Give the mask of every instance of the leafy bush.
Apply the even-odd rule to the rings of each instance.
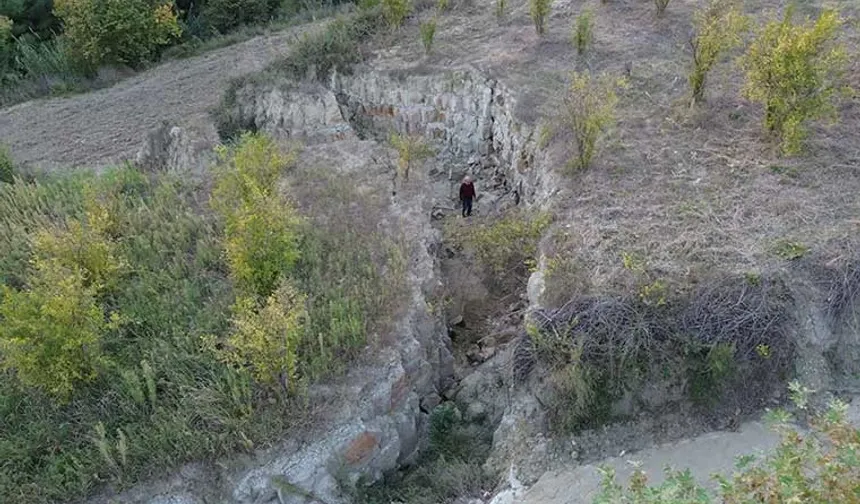
[[[396,29],[401,26],[412,9],[411,0],[381,0],[382,12],[388,26],[392,29]]]
[[[436,31],[436,18],[434,17],[429,20],[422,22],[419,27],[422,43],[425,50],[425,54],[429,55],[431,51]]]
[[[5,370],[12,371],[24,385],[41,389],[62,401],[67,400],[79,382],[93,381],[102,365],[101,341],[108,326],[103,308],[96,303],[96,287],[86,285],[83,272],[77,268],[66,268],[59,261],[48,259],[37,262],[35,275],[27,289],[19,291],[3,286],[0,307],[0,354],[3,358],[0,362]]]
[[[586,170],[591,164],[599,146],[599,142],[606,134],[615,121],[615,110],[618,100],[616,89],[625,85],[624,81],[609,78],[605,76],[594,78],[588,74],[574,72],[568,91],[564,97],[560,119],[563,128],[573,136],[577,156],[571,163],[571,169]]]
[[[544,35],[546,27],[546,21],[550,13],[552,5],[552,0],[529,0],[529,10],[530,16],[535,26],[538,35]]]
[[[14,182],[14,178],[16,173],[14,163],[8,148],[1,144],[0,145],[0,183],[5,183],[10,184]]]
[[[225,221],[225,246],[231,273],[240,289],[263,298],[269,297],[277,288],[282,276],[294,265],[299,256],[297,226],[299,221],[294,209],[281,197],[277,189],[277,181],[281,172],[293,161],[290,157],[283,155],[271,139],[262,135],[244,134],[234,149],[221,151],[218,172],[212,202]]]
[[[657,14],[658,16],[662,16],[664,13],[670,1],[671,0],[654,0],[656,8]]]
[[[837,42],[838,31],[842,23],[836,11],[824,9],[816,20],[801,24],[792,23],[793,8],[789,7],[781,21],[773,20],[766,24],[748,49],[742,63],[746,71],[745,94],[749,99],[761,103],[765,108],[764,128],[780,137],[782,151],[787,154],[800,152],[802,142],[806,135],[805,123],[813,119],[838,117],[834,103],[845,67],[847,57],[843,46]]]
[[[225,33],[242,25],[261,23],[267,21],[273,13],[273,4],[268,0],[206,0],[202,7],[201,16],[205,23],[221,33]]]
[[[719,0],[714,0],[705,9],[697,11],[694,16],[695,31],[690,40],[693,56],[693,65],[689,77],[694,102],[699,102],[703,99],[705,82],[707,74],[723,53],[742,44],[741,34],[747,29],[747,20],[736,4]]]
[[[704,487],[695,481],[688,470],[682,471],[667,470],[667,477],[661,485],[649,486],[646,474],[640,470],[635,471],[626,490],[617,481],[612,469],[602,468],[603,479],[600,491],[594,500],[595,504],[629,504],[688,503],[693,504],[763,502],[798,502],[817,504],[855,501],[860,483],[860,461],[857,456],[860,446],[860,432],[846,420],[847,404],[835,400],[827,412],[813,417],[811,433],[801,433],[790,423],[791,419],[786,413],[778,411],[771,415],[771,422],[781,435],[781,443],[771,454],[758,461],[752,455],[740,457],[733,476],[715,475],[720,488],[716,491]]]
[[[58,17],[62,19],[71,55],[89,70],[94,70],[104,64],[124,64],[136,66],[152,59],[159,47],[166,45],[182,33],[171,4],[152,4],[146,0],[56,0],[55,11]]]
[[[576,19],[573,36],[573,43],[579,55],[585,54],[593,39],[593,15],[591,10],[585,9]]]

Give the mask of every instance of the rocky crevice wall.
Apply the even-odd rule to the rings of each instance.
[[[333,74],[328,84],[250,83],[235,90],[230,113],[239,122],[280,137],[300,140],[307,143],[322,143],[357,137],[385,142],[391,132],[422,136],[437,148],[437,160],[449,167],[449,175],[465,170],[478,175],[480,184],[502,185],[505,192],[516,192],[518,200],[530,204],[544,204],[554,183],[548,171],[539,169],[536,126],[518,121],[515,116],[516,97],[502,82],[484,75],[474,67],[456,70],[412,73],[408,70],[392,72],[374,70],[358,71],[350,75]]]

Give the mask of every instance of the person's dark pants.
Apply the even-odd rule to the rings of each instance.
[[[464,198],[462,201],[462,217],[471,216],[472,210],[472,198]]]

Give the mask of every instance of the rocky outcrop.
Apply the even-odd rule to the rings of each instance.
[[[396,71],[364,70],[348,75],[333,74],[328,84],[259,83],[251,81],[235,88],[222,106],[222,114],[230,117],[235,124],[308,143],[318,143],[355,137],[385,141],[391,132],[421,135],[436,147],[437,159],[447,165],[449,178],[467,172],[480,174],[483,184],[497,185],[519,203],[544,205],[555,182],[551,172],[535,168],[540,157],[536,139],[537,126],[518,121],[515,116],[516,97],[502,82],[485,76],[475,68],[435,71],[422,68],[420,72],[407,69]]]

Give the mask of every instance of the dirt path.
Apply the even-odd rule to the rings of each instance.
[[[213,51],[197,57],[165,63],[108,88],[76,96],[27,102],[0,111],[0,142],[8,145],[14,158],[19,162],[45,168],[78,167],[84,166],[97,167],[117,163],[134,156],[149,130],[166,120],[194,130],[208,140],[216,140],[214,128],[207,111],[218,103],[231,78],[257,71],[284,55],[297,35],[315,25],[305,25],[281,32],[257,37],[248,41]]]

